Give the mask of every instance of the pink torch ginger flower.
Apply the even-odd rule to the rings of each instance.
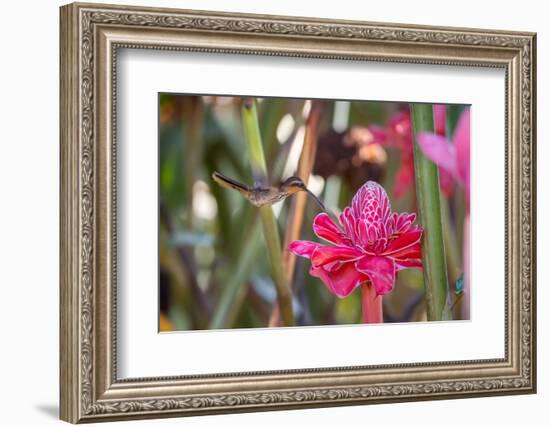
[[[326,213],[318,214],[314,220],[313,229],[317,236],[333,245],[326,245],[309,241],[293,241],[288,248],[293,254],[311,259],[310,275],[321,279],[331,293],[341,298],[347,296],[361,284],[363,288],[363,318],[365,322],[382,322],[382,313],[381,296],[390,293],[394,288],[397,272],[402,269],[422,267],[421,254],[421,246],[422,228],[413,224],[416,218],[416,214],[392,212],[389,200],[384,189],[376,182],[368,181],[358,191],[353,198],[351,207],[346,207],[340,217],[340,224],[336,224]]]

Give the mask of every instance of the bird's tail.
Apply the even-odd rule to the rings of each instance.
[[[212,176],[213,180],[221,186],[227,188],[235,189],[236,190],[243,194],[249,194],[251,190],[249,187],[231,178],[225,176],[218,172],[213,172]]]

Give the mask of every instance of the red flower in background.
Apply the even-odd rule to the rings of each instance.
[[[446,132],[446,106],[444,105],[437,104],[433,106],[434,124],[434,130],[437,135],[445,136]]]
[[[421,149],[426,156],[440,167],[440,171],[443,170],[461,184],[464,189],[468,206],[470,197],[470,110],[467,109],[462,112],[455,129],[453,136],[451,140],[439,134],[435,134],[424,132],[419,133],[417,139]]]
[[[376,143],[388,147],[394,147],[400,149],[401,155],[399,168],[396,175],[393,191],[396,198],[398,198],[405,194],[414,183],[414,165],[411,122],[409,111],[399,111],[390,118],[385,127],[374,126],[368,126],[373,136],[372,143]]]
[[[413,223],[416,218],[415,214],[392,212],[386,192],[380,185],[372,181],[368,181],[359,190],[353,198],[351,207],[346,207],[340,217],[340,224],[336,224],[326,213],[321,213],[314,218],[313,228],[316,235],[333,245],[325,245],[309,241],[293,241],[288,248],[293,254],[311,259],[310,274],[321,279],[332,293],[339,297],[345,297],[360,285],[364,285],[363,310],[364,321],[382,322],[380,296],[393,291],[397,272],[402,269],[422,267],[421,254],[421,243],[422,229]]]
[[[372,143],[377,143],[384,146],[399,148],[401,153],[399,168],[396,175],[393,192],[396,198],[402,197],[410,188],[414,183],[414,165],[413,144],[412,127],[410,113],[409,111],[399,111],[392,116],[383,128],[378,126],[372,125],[368,128],[373,135]],[[444,136],[446,125],[446,109],[444,105],[434,105],[434,126],[436,134]],[[452,194],[453,186],[453,181],[451,175],[444,170],[440,169],[440,183],[441,189],[447,197]]]

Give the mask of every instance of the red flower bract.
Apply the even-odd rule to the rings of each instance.
[[[373,125],[369,126],[369,130],[373,136],[372,142],[388,147],[400,148],[400,164],[395,177],[393,193],[396,198],[400,198],[410,190],[414,184],[414,168],[413,139],[411,117],[409,111],[399,111],[390,118],[385,127],[381,127]],[[434,105],[433,109],[434,117],[434,125],[436,134],[444,136],[446,123],[446,107],[443,105]],[[448,197],[452,196],[453,188],[453,181],[451,175],[444,169],[439,169],[441,191]]]
[[[416,214],[392,212],[388,197],[383,187],[372,181],[368,181],[358,191],[353,198],[351,207],[346,207],[340,217],[340,224],[336,224],[326,213],[321,213],[314,218],[313,229],[317,236],[334,245],[325,245],[309,241],[293,241],[288,248],[293,254],[311,259],[310,274],[321,279],[332,293],[340,297],[348,296],[361,283],[371,283],[378,295],[385,295],[393,290],[397,272],[404,268],[422,268],[421,253],[422,228],[413,224],[416,218]]]

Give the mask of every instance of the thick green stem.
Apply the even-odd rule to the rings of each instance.
[[[289,284],[284,273],[283,266],[281,248],[281,242],[276,220],[271,206],[267,205],[259,208],[264,235],[266,242],[271,265],[272,276],[276,286],[278,302],[281,312],[281,316],[285,326],[292,326],[295,324],[292,306],[292,296]],[[267,170],[259,126],[257,112],[254,99],[249,98],[243,101],[241,110],[245,139],[247,141],[254,180],[258,183],[267,183]]]
[[[411,110],[414,139],[414,158],[417,201],[421,223],[424,229],[422,244],[423,271],[428,320],[442,320],[447,317],[446,306],[448,291],[447,273],[444,242],[442,226],[438,169],[436,165],[423,154],[416,140],[416,135],[421,131],[434,132],[432,104],[411,104]]]

